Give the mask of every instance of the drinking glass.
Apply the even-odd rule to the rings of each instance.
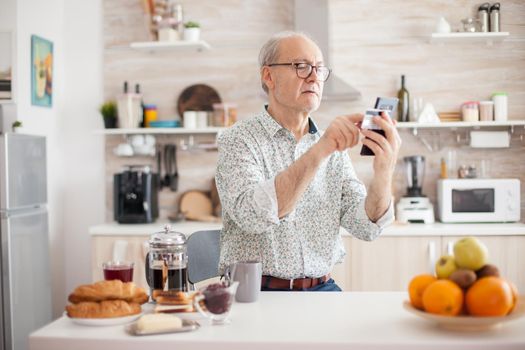
[[[199,289],[199,290],[194,299],[195,308],[203,315],[210,320],[212,323],[217,325],[230,323],[229,316],[231,309],[239,283],[235,281],[231,283],[225,282],[216,283]]]
[[[125,261],[108,261],[103,263],[103,267],[104,275],[105,280],[113,280],[117,279],[123,282],[132,282],[133,278],[133,273],[134,263]]]

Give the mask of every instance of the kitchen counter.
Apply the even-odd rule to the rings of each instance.
[[[521,223],[496,223],[454,224],[435,223],[433,224],[405,224],[396,222],[385,229],[381,236],[463,236],[474,235],[479,236],[488,235],[492,236],[497,235],[525,235],[525,224]],[[93,226],[88,230],[91,235],[106,235],[110,236],[117,235],[129,236],[127,235],[148,236],[155,232],[161,231],[166,224],[170,224],[174,230],[189,235],[194,232],[201,230],[206,230],[221,229],[222,223],[215,223],[191,221],[187,221],[172,223],[160,220],[150,224],[118,224],[116,222]],[[350,236],[346,230],[341,227],[341,234],[344,236]]]
[[[165,348],[191,350],[225,349],[232,350],[284,349],[288,350],[327,349],[440,349],[525,349],[525,318],[506,323],[501,328],[483,332],[457,332],[444,330],[425,320],[419,318],[403,309],[402,302],[408,298],[405,292],[346,292],[342,293],[312,292],[264,292],[257,303],[234,303],[229,324],[220,326],[210,326],[205,320],[201,320],[202,327],[196,332],[135,337],[124,332],[124,326],[92,327],[76,325],[66,317],[62,317],[31,334],[29,341],[31,350],[79,350],[160,349]]]
[[[121,235],[126,236],[130,235],[145,236],[149,236],[156,232],[162,231],[165,225],[170,224],[173,230],[189,235],[194,232],[202,230],[213,230],[222,228],[222,223],[216,223],[193,221],[184,221],[172,223],[167,221],[158,220],[157,222],[146,224],[121,224],[114,222],[93,226],[89,230],[90,235]]]

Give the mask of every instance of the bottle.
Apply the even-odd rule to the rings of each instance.
[[[398,105],[397,117],[399,122],[408,122],[409,120],[409,93],[405,86],[405,75],[401,75],[401,87],[398,93],[399,102]]]
[[[481,26],[480,31],[483,32],[488,32],[489,30],[489,12],[490,4],[488,3],[484,3],[478,7],[478,19]]]
[[[445,159],[446,158],[441,158],[440,169],[440,178],[442,179],[446,179],[448,176],[447,165]]]
[[[135,86],[135,92],[140,99],[140,104],[139,123],[139,127],[146,127],[145,118],[144,119],[145,113],[144,104],[142,96],[140,93],[140,86],[141,85],[137,84]]]
[[[500,30],[500,3],[494,3],[490,8],[490,32],[499,32]]]

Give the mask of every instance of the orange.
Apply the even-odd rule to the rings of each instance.
[[[457,316],[462,310],[464,298],[462,289],[455,283],[446,279],[440,279],[430,284],[425,290],[423,294],[423,302],[424,310],[430,313],[449,316]]]
[[[492,276],[488,277],[484,277],[475,282],[468,290],[466,294],[466,303],[469,314],[476,316],[504,316],[513,308],[513,295],[511,286],[503,278]]]
[[[427,274],[423,274],[415,276],[410,282],[408,289],[409,293],[410,301],[413,306],[419,309],[423,309],[422,295],[424,291],[427,287],[429,285],[433,282],[437,280],[433,275]]]

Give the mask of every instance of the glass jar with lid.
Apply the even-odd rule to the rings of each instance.
[[[169,225],[166,225],[163,231],[155,233],[150,237],[149,244],[150,249],[146,259],[146,265],[145,269],[146,275],[146,279],[151,290],[151,295],[154,300],[155,290],[164,291],[171,290],[188,291],[187,268],[188,263],[187,248],[187,240],[185,235],[179,232],[173,231]]]
[[[462,104],[462,117],[463,121],[468,122],[475,122],[479,121],[479,103],[476,101],[469,101]]]

